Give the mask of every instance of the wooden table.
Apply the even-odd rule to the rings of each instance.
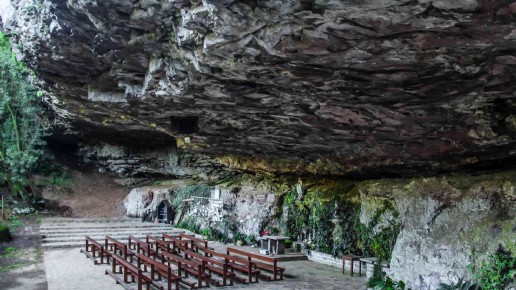
[[[361,265],[360,258],[362,258],[362,256],[354,255],[355,254],[350,254],[348,255],[343,255],[342,258],[343,267],[342,271],[343,275],[345,271],[345,261],[348,260],[350,261],[350,276],[353,277],[354,270],[353,272],[353,270],[355,261],[359,261],[359,276],[361,276]]]
[[[269,253],[280,254],[284,254],[285,252],[285,240],[289,239],[288,237],[282,236],[264,236],[259,238],[261,242],[261,249],[265,249],[269,251]]]

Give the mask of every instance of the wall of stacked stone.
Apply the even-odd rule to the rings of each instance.
[[[333,258],[332,255],[316,251],[309,251],[311,252],[307,255],[309,260],[315,262],[328,265],[342,269],[342,259],[341,257]],[[350,262],[347,260],[345,264],[346,274],[349,274],[350,266]],[[358,274],[359,268],[359,263],[355,261],[354,268],[354,272]],[[364,274],[366,269],[363,269]]]

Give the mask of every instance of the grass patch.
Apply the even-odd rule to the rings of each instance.
[[[24,249],[18,249],[14,247],[8,247],[4,249],[4,252],[0,257],[6,258],[7,259],[16,257],[20,257],[26,254],[28,250]]]
[[[4,251],[3,257],[4,256],[5,258],[9,258],[14,256],[17,250],[16,248],[12,247],[7,247]]]
[[[30,265],[30,263],[24,262],[17,262],[19,263],[14,263],[9,265],[3,266],[0,267],[0,273],[2,272],[6,272],[14,270]]]
[[[17,217],[13,215],[14,216],[8,217],[10,218],[4,221],[4,222],[8,228],[9,228],[12,230],[20,227],[23,226],[23,222],[20,221]]]

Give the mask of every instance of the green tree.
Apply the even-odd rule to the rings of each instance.
[[[45,144],[42,139],[43,133],[43,126],[39,117],[43,112],[40,98],[41,94],[31,82],[29,72],[22,63],[17,61],[5,34],[0,33],[0,184],[8,185],[14,195],[26,199],[28,193],[26,189],[29,184],[31,174],[43,153],[42,148]]]

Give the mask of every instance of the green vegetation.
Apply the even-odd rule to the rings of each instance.
[[[22,250],[12,247],[8,247],[4,249],[4,252],[0,257],[7,258],[11,258],[25,254],[27,252],[26,250]]]
[[[491,290],[504,289],[516,280],[516,259],[512,254],[512,253],[506,250],[500,245],[495,254],[491,255],[488,260],[484,261],[479,268],[474,271],[474,278],[482,285],[482,289],[487,290]]]
[[[170,199],[169,201],[172,207],[176,209],[180,207],[185,199],[187,199],[193,196],[209,198],[211,191],[211,187],[205,184],[194,184],[183,187],[179,189],[174,193],[170,195]]]
[[[3,222],[6,223],[6,226],[11,229],[15,229],[20,227],[24,225],[23,224],[15,215],[11,215],[8,219]]]
[[[280,228],[282,233],[294,239],[303,240],[311,238],[316,250],[331,254],[335,257],[351,253],[377,257],[383,261],[389,261],[395,242],[400,230],[400,224],[394,220],[388,220],[380,229],[376,229],[388,211],[396,219],[399,215],[392,201],[385,199],[379,199],[377,207],[370,215],[374,215],[369,225],[365,225],[360,222],[360,205],[356,196],[358,192],[354,186],[348,183],[330,184],[325,187],[315,185],[302,199],[298,197],[296,190],[292,189],[283,196],[283,212],[280,222]]]
[[[30,264],[25,262],[21,262],[19,263],[15,263],[11,264],[1,267],[0,268],[0,272],[6,272],[20,268],[24,267],[29,265]]]
[[[476,260],[474,261],[469,268],[473,274],[473,280],[468,280],[466,281],[462,278],[456,283],[449,284],[441,283],[439,290],[478,290],[482,289],[487,290],[495,290],[508,289],[509,286],[516,281],[516,259],[512,253],[504,248],[501,244],[495,254],[491,255],[477,267],[475,267]],[[477,260],[477,255],[476,251],[473,251],[473,259]],[[514,247],[514,242],[508,246],[510,247]]]
[[[13,195],[24,199],[28,198],[31,173],[36,167],[43,153],[41,147],[46,144],[42,141],[43,131],[42,123],[38,116],[42,115],[43,111],[40,102],[41,92],[37,91],[31,83],[28,71],[22,63],[18,62],[12,52],[8,39],[4,34],[0,32],[0,184],[7,184]]]
[[[50,185],[62,186],[66,186],[71,184],[73,182],[73,178],[69,171],[65,170],[61,170],[61,172],[60,173],[55,171],[50,173],[49,181],[48,181]]]
[[[406,284],[402,281],[397,281],[391,280],[393,279],[389,277],[385,277],[385,278],[378,282],[373,286],[373,289],[378,290],[405,290]],[[406,289],[410,290],[411,288]]]
[[[449,284],[441,283],[440,286],[439,290],[479,290],[481,289],[480,285],[476,284],[469,280],[465,282],[463,278],[460,278],[458,282],[453,284]]]
[[[179,228],[186,229],[193,232],[198,233],[200,233],[200,229],[199,227],[194,221],[191,217],[187,217],[181,221],[177,226]],[[205,233],[201,234],[209,237],[209,234],[203,234]],[[209,232],[204,232],[207,233]]]

